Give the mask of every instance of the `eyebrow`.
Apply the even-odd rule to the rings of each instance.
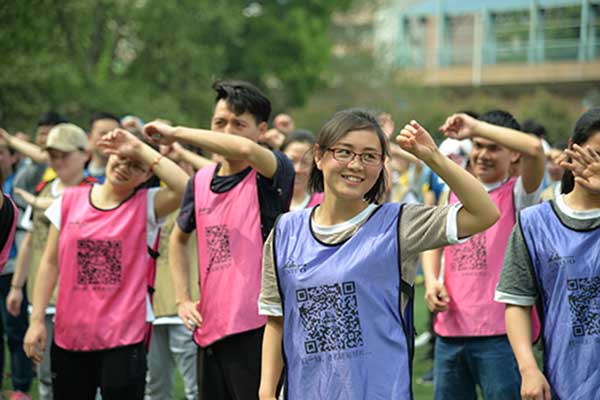
[[[347,147],[353,149],[355,148],[355,146],[347,142],[338,142],[337,145]],[[368,146],[363,149],[363,150],[375,152],[382,152],[374,147]]]
[[[483,147],[490,148],[496,147],[500,146],[496,143],[492,143],[486,144],[479,141],[475,139],[476,140],[472,140],[473,144],[479,147]]]

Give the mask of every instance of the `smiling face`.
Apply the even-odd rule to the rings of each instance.
[[[342,162],[335,159],[332,149],[341,150],[346,154],[352,152],[359,154],[368,154],[368,157],[381,157],[383,150],[377,134],[371,130],[354,130],[349,132],[327,149],[317,149],[315,156],[317,168],[323,172],[325,196],[334,196],[340,199],[356,201],[362,201],[367,193],[372,189],[383,169],[383,161],[377,165],[365,165],[361,160],[361,156],[356,155],[348,162]]]
[[[150,170],[140,162],[121,157],[114,155],[110,155],[106,168],[106,179],[114,186],[133,189],[143,183],[150,178],[151,174]]]
[[[476,177],[483,183],[490,183],[501,182],[509,176],[510,168],[512,162],[516,162],[518,155],[505,147],[487,139],[477,137],[473,139],[473,145],[470,157],[471,166]]]

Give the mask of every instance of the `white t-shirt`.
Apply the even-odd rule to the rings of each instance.
[[[523,185],[522,178],[523,177],[519,176],[516,182],[513,190],[514,198],[515,213],[517,214],[523,209],[530,206],[538,203],[543,189],[543,185],[541,181],[539,185],[535,191],[531,193],[527,193]],[[489,184],[482,183],[485,188],[487,192],[489,192],[503,185],[506,181]]]

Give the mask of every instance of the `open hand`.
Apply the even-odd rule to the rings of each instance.
[[[596,151],[589,146],[584,147],[574,144],[571,149],[566,149],[565,154],[571,159],[567,160],[563,159],[560,163],[560,166],[571,171],[574,176],[575,182],[593,193],[600,194],[600,153]]]

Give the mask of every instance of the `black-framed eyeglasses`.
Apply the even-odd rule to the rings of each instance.
[[[378,166],[382,164],[383,160],[383,154],[375,152],[371,152],[357,153],[348,149],[342,148],[328,148],[327,151],[331,151],[334,159],[340,162],[345,163],[350,163],[357,155],[361,163],[366,166]]]

